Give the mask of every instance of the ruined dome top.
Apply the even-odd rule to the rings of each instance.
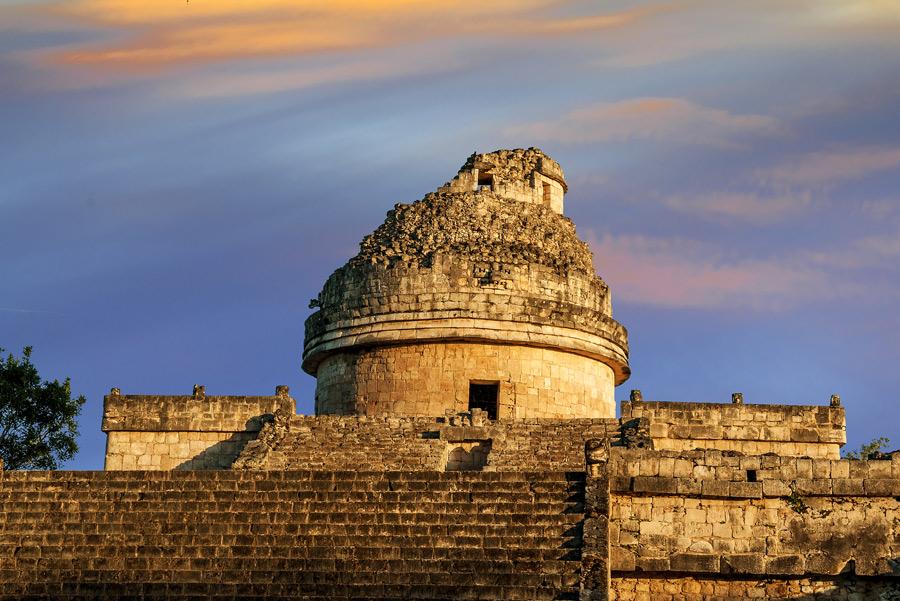
[[[445,253],[477,260],[513,265],[534,264],[547,266],[562,274],[572,271],[593,272],[591,252],[587,244],[578,238],[572,221],[541,205],[510,202],[487,189],[470,193],[439,191],[411,204],[396,204],[378,228],[362,240],[359,253],[349,261],[350,265],[412,263],[427,266],[435,255]]]
[[[564,274],[574,270],[593,273],[592,254],[587,245],[577,237],[573,223],[562,215],[562,196],[566,188],[562,168],[538,148],[497,151],[470,155],[453,181],[411,204],[398,204],[388,213],[385,222],[361,241],[359,254],[350,260],[350,265],[407,263],[428,264],[436,253],[448,253],[473,259],[515,265],[531,263],[546,266]],[[554,191],[557,197],[557,207],[553,207]]]

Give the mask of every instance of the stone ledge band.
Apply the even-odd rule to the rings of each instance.
[[[614,340],[574,329],[520,322],[471,318],[458,319],[406,320],[353,325],[351,320],[346,327],[334,328],[308,341],[304,352],[302,367],[306,372],[315,375],[319,364],[328,356],[337,352],[372,345],[393,345],[439,341],[484,341],[494,343],[542,348],[548,348],[592,358],[609,366],[614,372],[616,386],[629,378],[630,372],[625,346]]]

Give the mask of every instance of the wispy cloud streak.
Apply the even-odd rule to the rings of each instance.
[[[758,171],[757,176],[760,181],[769,184],[819,186],[860,178],[873,173],[900,168],[900,147],[868,146],[866,147],[827,150],[787,159],[778,166]]]
[[[712,219],[722,219],[759,224],[767,224],[781,221],[801,213],[812,205],[812,195],[806,191],[797,194],[771,195],[752,192],[718,192],[689,195],[670,196],[663,199],[663,204],[673,210]]]
[[[640,304],[680,308],[725,309],[750,309],[781,312],[821,297],[829,288],[829,276],[823,268],[796,264],[779,258],[764,259],[725,257],[716,246],[682,239],[604,235],[589,239],[596,256],[597,269],[613,288],[617,298]]]
[[[556,118],[513,126],[504,133],[511,138],[525,138],[552,142],[576,144],[616,141],[641,140],[663,141],[681,144],[707,145],[731,147],[739,145],[738,140],[746,136],[777,135],[784,129],[773,117],[754,114],[736,114],[720,109],[701,105],[682,98],[643,97],[613,102],[600,102],[576,108]]]

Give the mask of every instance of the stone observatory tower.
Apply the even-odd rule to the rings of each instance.
[[[320,308],[306,320],[302,369],[317,377],[316,414],[433,416],[474,409],[484,410],[490,418],[591,418],[615,416],[614,387],[629,378],[626,329],[612,319],[609,287],[594,273],[590,248],[577,237],[573,223],[562,215],[566,185],[561,167],[539,149],[530,148],[471,155],[453,180],[415,203],[395,205],[382,225],[362,240],[359,253],[331,275],[312,305]]]

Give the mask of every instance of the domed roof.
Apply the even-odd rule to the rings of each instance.
[[[472,155],[452,182],[412,204],[398,204],[389,212],[383,224],[361,241],[359,253],[331,275],[312,305],[320,309],[307,319],[303,368],[314,375],[320,361],[329,354],[348,347],[428,340],[477,340],[557,348],[596,358],[612,367],[618,383],[628,378],[626,329],[612,319],[608,286],[594,273],[590,248],[576,236],[574,224],[561,214],[564,181],[561,168],[536,148]]]

